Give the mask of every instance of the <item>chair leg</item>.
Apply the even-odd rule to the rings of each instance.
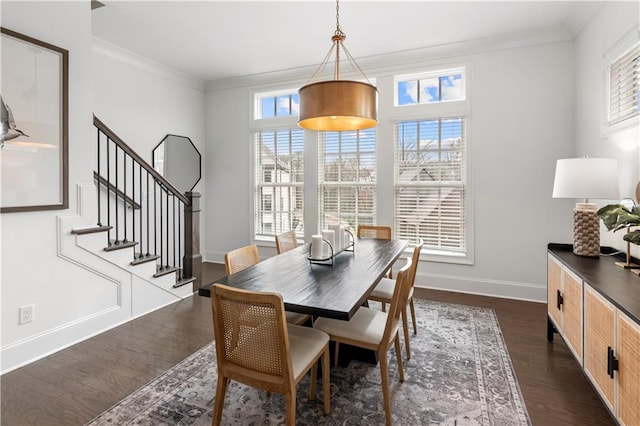
[[[381,302],[381,306],[382,312],[386,312],[386,304],[385,302]]]
[[[221,418],[224,402],[228,380],[227,378],[219,375],[217,382],[217,386],[214,405],[214,412],[212,418],[212,426],[217,426],[221,424]]]
[[[335,341],[334,361],[334,367],[337,367],[338,365],[339,347],[339,342]]]
[[[311,370],[310,387],[309,400],[315,400],[316,389],[317,371],[318,361],[316,361],[312,366]]]
[[[330,395],[331,391],[330,386],[330,357],[328,344],[322,356],[323,391],[324,401],[324,410],[325,414],[329,414],[330,410]]]
[[[409,302],[409,304],[411,312],[413,326],[414,334],[417,334],[417,322],[415,312],[415,308],[414,304],[413,297],[412,297]]]
[[[296,392],[295,388],[289,391],[285,396],[286,404],[286,426],[295,426],[296,420]]]
[[[407,358],[407,360],[409,360],[411,356],[410,342],[409,337],[407,311],[406,307],[405,307],[402,312],[402,317],[403,329],[405,346]]]
[[[379,353],[379,357],[381,373],[382,388],[383,394],[383,403],[385,412],[386,420],[386,425],[391,426],[392,422],[389,385],[388,375],[387,354],[385,350],[381,350]]]
[[[401,351],[399,335],[397,333],[396,336],[394,340],[394,343],[396,355],[398,366],[399,378],[400,382],[404,382],[404,374],[403,363],[401,355]]]

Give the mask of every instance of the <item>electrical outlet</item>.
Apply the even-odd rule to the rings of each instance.
[[[19,308],[19,325],[21,325],[32,322],[34,318],[34,306],[32,303],[31,305],[27,305]]]

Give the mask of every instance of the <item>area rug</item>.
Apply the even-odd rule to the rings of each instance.
[[[393,424],[401,425],[531,425],[495,313],[490,309],[416,300],[416,315],[418,319],[418,335],[411,334],[411,360],[405,363],[405,382],[399,383],[395,353],[391,350],[389,371],[392,403]],[[88,425],[210,425],[217,378],[214,343],[210,343],[91,421]],[[385,423],[379,366],[352,360],[347,367],[334,367],[331,371],[331,412],[328,416],[323,413],[321,380],[315,401],[308,401],[309,377],[305,378],[297,387],[297,424],[304,425],[372,425]],[[228,386],[223,413],[223,424],[254,425],[284,425],[285,403],[281,395],[266,393],[232,381]]]

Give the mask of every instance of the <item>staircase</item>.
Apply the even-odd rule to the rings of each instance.
[[[94,225],[87,225],[69,218],[63,218],[62,228],[71,229],[70,233],[76,237],[76,245],[127,271],[159,289],[180,298],[190,295],[201,286],[201,256],[199,250],[199,194],[193,192],[181,193],[172,183],[168,181],[100,120],[94,116],[94,124],[97,134],[97,169],[94,173],[94,192],[90,185],[79,188],[79,202],[82,219]],[[89,206],[94,201],[95,207]]]

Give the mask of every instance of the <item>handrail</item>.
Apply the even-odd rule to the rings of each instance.
[[[141,205],[117,188],[104,177],[99,175],[96,171],[93,172],[94,180],[99,181],[99,183],[108,188],[112,192],[116,194],[116,199],[120,198],[124,199],[128,206],[136,210],[141,208]]]
[[[112,140],[127,154],[137,162],[150,174],[151,174],[158,183],[166,187],[168,191],[181,200],[186,205],[190,205],[190,200],[178,189],[159,173],[120,138],[99,119],[94,114],[93,119],[94,125],[102,131],[108,138]]]

